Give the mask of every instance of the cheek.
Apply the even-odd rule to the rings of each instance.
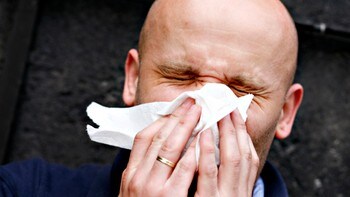
[[[274,132],[278,121],[280,117],[282,106],[278,101],[279,100],[271,100],[267,101],[263,102],[262,102],[258,104],[254,102],[251,104],[249,108],[247,113],[248,117],[247,122],[248,131],[252,138],[258,138],[267,134],[264,133],[270,132]]]
[[[256,106],[252,105],[248,112],[247,127],[248,132],[251,137],[257,152],[260,158],[265,158],[266,155],[273,139],[275,134],[275,130],[279,116],[279,113],[270,111],[271,112],[259,110]]]

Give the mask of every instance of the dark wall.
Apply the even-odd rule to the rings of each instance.
[[[86,123],[90,122],[86,116],[85,109],[90,102],[95,101],[111,106],[122,106],[121,94],[123,85],[123,62],[128,49],[137,45],[139,31],[149,5],[135,1],[82,1],[41,1],[31,49],[28,54],[27,67],[20,95],[17,114],[15,118],[11,139],[6,160],[11,161],[34,157],[43,157],[50,161],[62,163],[72,166],[87,162],[96,162],[103,163],[110,162],[118,149],[91,142],[85,130]]]
[[[17,6],[17,2],[16,0],[10,1],[0,0],[0,74],[1,76],[1,72],[4,65],[5,56],[4,54],[8,38],[9,35],[12,28],[13,18],[14,12]]]
[[[350,184],[346,181],[350,173],[349,167],[350,157],[348,153],[350,136],[348,132],[350,128],[349,116],[350,102],[349,98],[350,92],[350,42],[341,38],[304,31],[300,33],[300,48],[298,80],[304,86],[305,92],[304,99],[299,112],[294,126],[292,135],[286,141],[275,141],[270,155],[270,159],[277,163],[287,181],[292,196],[348,196],[350,192],[349,188]]]
[[[42,157],[49,161],[63,164],[74,167],[87,162],[102,163],[110,163],[117,152],[117,148],[99,144],[90,141],[85,131],[86,124],[91,123],[85,113],[86,106],[93,100],[108,106],[123,106],[121,95],[124,77],[123,72],[123,64],[128,49],[137,46],[138,34],[151,1],[125,0],[106,0],[102,1],[84,0],[69,1],[65,0],[52,0],[50,1],[40,1],[31,45],[26,62],[26,68],[14,119],[5,161],[10,162],[35,157]],[[349,118],[350,64],[349,14],[343,11],[337,12],[336,5],[330,1],[320,1],[308,10],[303,2],[285,1],[298,24],[300,47],[299,69],[296,80],[305,86],[305,97],[295,124],[293,133],[286,141],[275,141],[269,158],[281,171],[286,180],[291,196],[349,196],[350,183],[345,180],[350,174],[348,165],[350,158],[346,151],[350,149],[348,132],[350,128]],[[16,1],[0,0],[0,78],[1,69],[4,65],[4,52],[16,12]],[[312,28],[324,21],[332,31],[322,33]],[[337,1],[341,6],[338,10],[344,10],[349,4],[345,1]],[[340,20],[334,20],[333,16],[340,17]],[[316,13],[309,10],[322,10]]]
[[[339,31],[346,32],[350,32],[350,24],[349,15],[350,1],[344,0],[339,0],[335,1],[329,0],[309,1],[301,0],[282,0],[285,4],[293,17],[294,21],[300,24],[308,25],[320,29],[324,28]]]

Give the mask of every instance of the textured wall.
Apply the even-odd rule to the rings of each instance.
[[[27,68],[8,154],[7,161],[12,161],[35,157],[42,157],[52,162],[62,163],[74,167],[86,162],[105,163],[111,162],[118,149],[89,141],[84,126],[91,121],[85,115],[85,108],[92,100],[108,106],[122,106],[121,92],[123,87],[123,64],[128,49],[136,46],[140,29],[150,1],[126,0],[106,0],[102,1],[84,0],[69,1],[65,0],[52,0],[50,1],[41,1],[37,24],[28,61]],[[350,137],[347,133],[349,129],[349,110],[350,70],[349,66],[350,52],[349,39],[333,37],[319,33],[312,33],[301,30],[300,43],[300,58],[298,80],[305,86],[305,97],[291,137],[281,142],[275,140],[269,159],[277,165],[286,179],[292,196],[349,196],[350,183],[345,181],[350,174],[348,166],[350,159],[346,151],[350,148],[348,144]],[[294,18],[302,21],[306,18],[316,24],[315,16],[305,11],[300,11],[300,7],[291,1],[285,1],[291,10]],[[1,44],[5,41],[7,28],[0,27],[0,61],[3,48]],[[4,12],[0,12],[0,24],[11,24],[10,18],[2,18]],[[10,1],[0,1],[0,10],[12,10],[7,7]],[[334,27],[342,26],[343,23],[333,20]],[[341,17],[350,20],[349,14],[343,12]],[[12,11],[7,11],[7,17],[11,15]],[[318,1],[324,4],[331,1]]]
[[[112,160],[117,149],[91,142],[85,131],[85,124],[90,121],[85,114],[85,108],[93,100],[111,106],[122,106],[121,94],[123,81],[123,62],[128,49],[136,46],[138,38],[138,32],[142,24],[147,9],[145,3],[125,1],[82,1],[52,1],[42,2],[32,48],[29,56],[25,81],[21,95],[21,99],[8,157],[9,161],[17,160],[36,156],[43,157],[51,161],[73,166],[86,162],[108,162]]]
[[[309,25],[314,26],[319,29],[322,28],[328,28],[339,31],[350,32],[350,22],[349,17],[350,1],[346,0],[335,0],[337,1],[331,0],[313,1],[297,0],[282,0],[285,4],[296,22]]]
[[[13,16],[17,5],[17,1],[15,0],[10,1],[6,0],[0,0],[0,74],[1,76],[1,71],[5,60],[4,55],[4,51],[6,50],[6,46],[9,33],[12,28]]]
[[[298,81],[303,84],[305,91],[304,99],[296,121],[292,135],[285,141],[275,141],[270,155],[270,159],[277,163],[287,181],[292,196],[349,196],[350,192],[350,183],[346,181],[350,174],[349,164],[350,158],[348,151],[350,148],[348,131],[350,130],[350,124],[349,120],[350,114],[350,102],[349,98],[350,94],[350,41],[323,35],[304,32],[300,37],[300,61],[299,66]]]

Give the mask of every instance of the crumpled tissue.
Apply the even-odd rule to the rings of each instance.
[[[127,108],[111,108],[105,107],[93,102],[87,108],[87,115],[99,126],[97,129],[87,124],[87,131],[92,141],[110,145],[127,149],[132,149],[133,141],[137,133],[142,130],[162,116],[165,116],[170,114],[189,97],[193,98],[197,105],[201,106],[201,116],[199,121],[192,133],[192,135],[186,147],[187,147],[194,138],[203,131],[210,128],[214,135],[216,146],[216,161],[219,165],[219,138],[217,122],[237,108],[239,111],[244,121],[246,121],[247,116],[246,112],[253,98],[253,94],[248,94],[239,98],[234,94],[230,88],[223,84],[215,83],[207,83],[199,90],[184,92],[171,102],[156,102],[143,104]],[[199,145],[199,137],[197,137],[196,148],[196,159],[198,164],[200,150]]]

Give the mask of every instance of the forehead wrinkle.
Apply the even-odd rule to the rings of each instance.
[[[203,37],[214,38],[221,38],[222,40],[226,39],[235,40],[244,40],[244,42],[252,44],[257,46],[266,47],[266,45],[262,43],[257,42],[247,37],[239,30],[234,30],[236,31],[222,29],[211,27],[205,27],[201,26],[199,27],[195,27],[191,28],[187,27],[180,27],[175,29],[181,32],[177,32],[179,33],[184,32],[189,32],[187,33],[199,36],[197,35],[202,35]]]
[[[244,50],[243,50],[240,48],[231,47],[230,45],[218,43],[213,43],[212,45],[216,46],[221,48],[219,49],[223,51],[223,54],[230,54],[234,55],[231,57],[238,57],[242,58],[245,57],[240,55],[249,55],[250,58],[255,57],[260,57],[261,54],[258,54],[252,51]],[[205,47],[208,45],[204,45],[201,43],[196,42],[198,43],[192,43],[191,45],[195,47],[202,48],[203,46]],[[210,57],[207,64],[213,64],[218,60],[214,60],[212,61]],[[220,61],[221,63],[225,61]],[[208,57],[208,53],[207,56],[205,57]],[[237,55],[239,54],[240,56]]]

